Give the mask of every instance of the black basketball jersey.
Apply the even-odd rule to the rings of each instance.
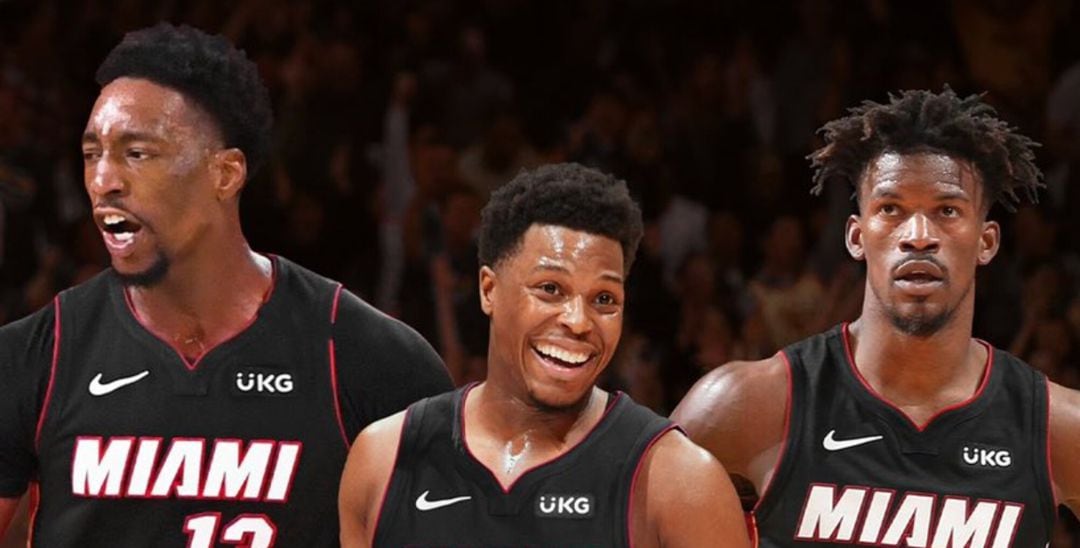
[[[331,326],[341,286],[276,257],[274,287],[250,327],[191,363],[140,323],[116,277],[107,274],[58,295],[54,314],[56,349],[36,435],[39,500],[32,529],[33,545],[46,547],[183,546],[198,548],[235,544],[259,548],[274,546],[337,546],[336,490],[347,449],[336,394]]]
[[[1045,377],[1017,359],[986,344],[989,353],[984,377],[973,398],[941,411],[923,425],[915,425],[905,414],[878,395],[856,370],[845,325],[789,346],[782,351],[791,372],[787,434],[777,470],[753,513],[762,547],[855,544],[882,546],[1000,548],[1041,548],[1047,545],[1053,528],[1055,508],[1049,474],[1047,446],[1048,397]]]
[[[462,409],[469,387],[424,400],[408,408],[398,453],[376,528],[375,547],[421,546],[532,546],[591,547],[627,546],[632,486],[641,458],[650,446],[674,425],[621,393],[614,395],[603,417],[582,442],[557,459],[528,470],[505,491],[493,474],[471,454],[464,438]]]

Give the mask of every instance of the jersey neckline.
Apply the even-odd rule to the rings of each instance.
[[[881,410],[885,411],[885,415],[894,417],[903,425],[918,434],[923,434],[932,429],[938,430],[955,423],[980,412],[984,409],[988,400],[987,394],[995,377],[994,372],[995,354],[993,346],[980,339],[973,339],[987,349],[987,355],[981,380],[976,390],[964,400],[945,407],[937,411],[920,425],[894,403],[879,393],[865,378],[857,367],[851,345],[848,321],[840,325],[838,336],[843,346],[842,351],[846,365],[843,369],[851,374],[845,376],[856,386],[855,392],[860,398]]]
[[[275,299],[281,267],[280,258],[273,254],[260,254],[271,261],[271,278],[270,285],[256,311],[239,330],[220,342],[206,349],[192,361],[187,358],[178,346],[160,336],[149,328],[136,310],[126,287],[120,283],[115,275],[109,277],[113,295],[119,295],[120,299],[113,299],[117,304],[117,312],[123,321],[130,326],[137,337],[150,340],[167,347],[184,366],[187,371],[194,372],[207,357],[228,347],[232,343],[247,336],[257,324],[258,319],[265,315],[265,311]]]
[[[453,424],[453,437],[454,445],[461,457],[457,460],[463,473],[472,479],[490,497],[510,497],[522,493],[528,494],[531,490],[531,486],[546,478],[559,473],[576,462],[574,457],[590,448],[615,421],[615,417],[624,409],[627,399],[621,391],[609,393],[603,414],[582,439],[566,451],[548,460],[531,466],[508,485],[503,485],[496,475],[472,452],[467,443],[464,411],[467,394],[480,383],[473,382],[455,393],[453,400],[454,419]]]

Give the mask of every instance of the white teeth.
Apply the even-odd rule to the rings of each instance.
[[[111,214],[105,216],[103,220],[104,224],[108,225],[112,225],[119,224],[125,221],[124,217],[120,215],[115,214]]]
[[[589,354],[573,352],[551,345],[543,344],[535,347],[539,353],[546,356],[555,358],[561,361],[577,365],[584,363],[590,358]]]
[[[120,232],[122,233],[117,233],[113,235],[115,239],[121,242],[128,242],[132,240],[134,233],[130,232]]]

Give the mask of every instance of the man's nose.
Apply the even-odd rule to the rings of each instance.
[[[85,165],[85,174],[87,186],[92,194],[101,196],[122,193],[125,189],[125,184],[116,167],[108,159],[105,155],[101,155]]]
[[[915,213],[909,217],[901,228],[902,232],[900,242],[901,250],[907,252],[918,251],[929,252],[937,251],[940,244],[934,223],[923,213]]]
[[[560,322],[576,335],[582,335],[591,331],[591,324],[586,309],[586,304],[583,296],[579,295],[567,300],[563,305],[564,309],[560,317]]]

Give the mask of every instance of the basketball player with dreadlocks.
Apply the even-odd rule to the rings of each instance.
[[[1014,357],[972,337],[975,269],[992,261],[1000,246],[1001,228],[987,216],[994,202],[1011,210],[1023,197],[1034,202],[1041,175],[1034,163],[1033,142],[1012,129],[978,96],[960,97],[947,87],[943,92],[906,91],[884,104],[868,102],[823,127],[826,145],[811,155],[816,192],[841,180],[853,185],[859,210],[846,221],[845,244],[852,257],[867,264],[864,302],[860,318],[789,346],[767,360],[726,364],[697,383],[673,414],[697,443],[712,451],[739,483],[753,487],[759,497],[750,515],[761,547],[849,544],[934,547],[1041,547],[1048,544],[1058,503],[1080,512],[1080,394],[1057,385]]]

